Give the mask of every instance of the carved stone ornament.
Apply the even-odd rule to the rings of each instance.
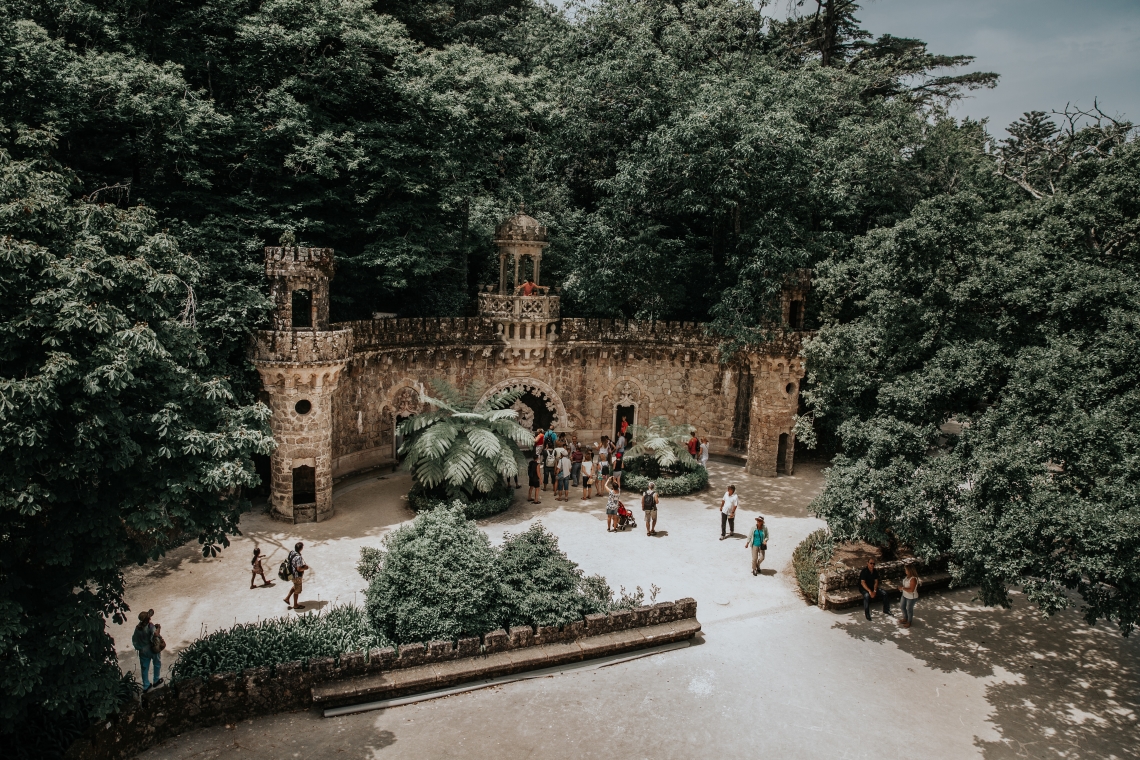
[[[420,400],[419,392],[413,388],[407,387],[400,390],[397,394],[393,402],[396,416],[413,416],[423,411],[423,404]]]

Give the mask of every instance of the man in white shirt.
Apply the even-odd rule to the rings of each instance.
[[[734,534],[734,525],[735,513],[739,505],[739,499],[734,485],[729,485],[726,492],[722,498],[720,508],[721,530],[720,540],[724,540],[727,536],[725,531],[727,523],[728,535]]]

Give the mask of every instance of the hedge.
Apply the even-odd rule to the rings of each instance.
[[[622,478],[622,487],[624,491],[644,492],[651,481],[655,482],[655,491],[662,496],[679,496],[694,493],[705,489],[709,484],[708,472],[704,467],[698,466],[681,474],[670,476],[667,472],[661,476],[656,461],[646,457],[640,457],[625,463],[625,473]],[[649,474],[640,474],[640,470],[647,470]]]
[[[830,562],[834,549],[834,539],[827,529],[821,528],[808,535],[795,549],[792,556],[793,571],[797,582],[805,598],[813,604],[818,604],[818,588],[821,569]]]
[[[465,516],[470,520],[484,519],[504,512],[511,506],[514,496],[513,490],[508,486],[500,486],[490,493],[475,498],[463,497],[457,499],[463,503]],[[449,508],[454,500],[441,493],[429,492],[417,483],[408,493],[408,501],[413,511],[420,513],[443,507]]]
[[[343,653],[387,646],[391,643],[372,628],[363,610],[353,605],[337,605],[325,611],[292,617],[266,619],[256,623],[238,624],[230,628],[216,631],[191,643],[179,656],[171,671],[171,681],[178,681],[194,677],[206,678],[211,674],[279,664],[298,660],[303,661],[321,657],[338,657]]]

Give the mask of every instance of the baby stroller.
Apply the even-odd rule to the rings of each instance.
[[[624,531],[627,527],[636,528],[637,524],[632,512],[627,509],[623,503],[619,501],[617,512],[618,516],[617,529]]]

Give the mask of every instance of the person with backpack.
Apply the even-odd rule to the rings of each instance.
[[[543,489],[544,493],[548,484],[554,484],[557,492],[556,468],[558,460],[558,455],[553,446],[548,440],[547,447],[544,454],[543,479]]]
[[[575,487],[579,486],[584,459],[584,455],[576,436],[572,436],[570,444],[570,457],[572,465],[571,474],[571,479]]]
[[[295,543],[294,551],[290,552],[286,561],[287,569],[284,562],[282,570],[287,570],[292,586],[284,601],[290,609],[302,609],[306,607],[300,604],[299,599],[302,589],[304,572],[309,569],[302,556],[303,542]],[[291,596],[293,600],[292,606],[290,603]]]
[[[160,628],[151,623],[154,613],[153,609],[139,613],[139,622],[132,634],[132,646],[138,652],[142,674],[142,681],[143,691],[147,691],[151,688],[161,685],[165,680],[160,677],[161,669],[161,652],[165,647],[165,643],[160,634]],[[150,671],[153,664],[153,683],[151,680]]]
[[[658,495],[655,491],[655,482],[648,483],[648,490],[642,495],[642,505],[647,534],[647,536],[655,535],[655,527],[657,522],[659,499]]]

